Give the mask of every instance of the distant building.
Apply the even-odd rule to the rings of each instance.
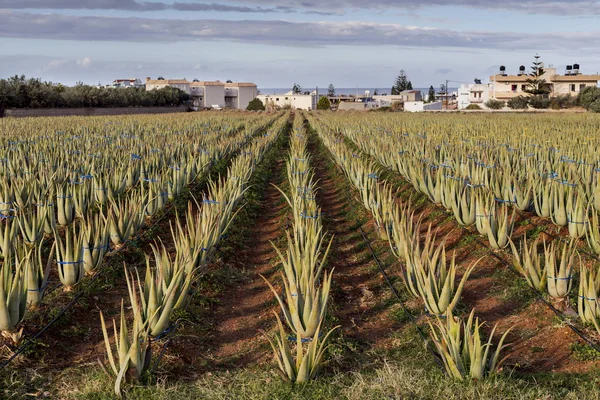
[[[546,87],[549,97],[556,97],[560,95],[570,95],[577,96],[581,90],[589,86],[597,86],[600,79],[600,75],[596,74],[592,75],[585,75],[581,73],[579,64],[568,65],[564,75],[557,74],[556,68],[544,68],[544,73],[542,77],[546,82]],[[499,100],[506,101],[519,96],[528,96],[527,89],[527,80],[531,78],[526,72],[525,66],[520,66],[517,75],[506,75],[506,68],[502,66],[499,73],[490,77],[491,87],[491,98]]]
[[[409,112],[437,111],[442,110],[442,103],[441,101],[429,103],[425,103],[422,101],[410,101],[408,102],[404,102],[404,111]]]
[[[317,91],[314,91],[309,94],[295,94],[291,91],[283,95],[273,94],[274,95],[266,94],[260,94],[256,97],[261,100],[265,106],[274,106],[283,108],[288,107],[293,109],[314,110],[316,109],[319,98],[324,95],[317,95]]]
[[[469,105],[474,104],[478,105],[482,108],[486,108],[485,103],[489,100],[492,92],[492,84],[464,84],[459,87],[457,97],[457,105],[459,110],[466,109]]]
[[[367,99],[370,101],[358,101],[354,102],[350,101],[346,101],[340,102],[337,108],[338,110],[347,111],[353,110],[358,111],[367,111],[373,109],[379,108],[382,106],[380,101],[374,101],[371,99]]]
[[[189,93],[194,106],[202,109],[213,108],[221,108],[225,107],[225,94],[224,83],[217,81],[199,81],[195,80],[188,85],[190,85],[190,89]]]
[[[112,82],[111,87],[114,88],[127,88],[136,87],[134,88],[142,87],[143,85],[140,79],[134,78],[132,79],[117,79]]]
[[[224,83],[220,81],[204,81],[194,80],[190,82],[184,79],[156,79],[146,78],[146,90],[154,90],[166,87],[175,87],[189,94],[194,108],[202,109],[215,108],[221,108],[246,109],[250,101],[257,97],[258,92],[256,84],[247,82],[233,83]]]
[[[189,94],[190,94],[190,83],[185,79],[158,79],[154,80],[149,77],[147,77],[145,82],[147,91],[165,88],[166,87],[174,87],[179,89]]]
[[[258,95],[257,84],[246,82],[239,82],[235,83],[225,83],[225,106],[231,108],[245,110],[250,102],[255,99]]]

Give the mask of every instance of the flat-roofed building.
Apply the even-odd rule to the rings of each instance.
[[[225,88],[224,83],[217,81],[195,81],[190,84],[190,94],[195,106],[205,109],[207,108],[218,107],[222,108],[226,106],[225,97]]]
[[[158,79],[154,80],[147,76],[146,81],[146,90],[152,90],[161,89],[167,87],[174,87],[179,89],[189,94],[190,94],[190,83],[185,79]]]
[[[257,84],[248,82],[228,83],[224,83],[220,81],[202,81],[195,79],[191,82],[184,79],[158,79],[154,80],[148,77],[146,80],[146,90],[152,90],[161,89],[165,87],[175,87],[189,94],[194,108],[202,109],[215,108],[225,108],[225,107],[245,110],[250,102],[258,96]]]
[[[258,96],[257,84],[247,82],[236,82],[234,83],[226,83],[224,88],[225,92],[225,106],[231,108],[245,110],[250,102]]]
[[[545,87],[549,97],[556,97],[560,95],[568,95],[577,96],[581,90],[588,86],[597,86],[600,79],[600,75],[596,74],[589,75],[581,74],[578,63],[567,67],[564,75],[557,74],[556,68],[544,68],[544,74],[539,78],[545,80]],[[505,67],[501,67],[500,73],[495,75],[490,76],[491,88],[491,98],[499,100],[506,101],[519,96],[530,96],[527,92],[528,88],[527,80],[531,78],[525,71],[525,66],[521,66],[517,75],[507,75]]]

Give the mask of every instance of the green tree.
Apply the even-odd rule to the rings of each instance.
[[[600,100],[600,88],[593,86],[588,86],[582,90],[579,94],[577,98],[577,103],[582,107],[589,110],[591,105],[596,102]]]
[[[335,88],[333,84],[330,84],[328,88],[328,96],[330,97],[334,97],[336,93]]]
[[[265,107],[261,100],[257,98],[251,100],[248,105],[247,108],[248,111],[264,111],[265,109]]]
[[[317,104],[317,109],[320,110],[330,110],[331,108],[331,104],[328,98],[329,97],[324,96],[320,98]]]
[[[542,78],[545,72],[543,66],[543,62],[540,61],[541,56],[539,54],[535,54],[531,69],[532,71],[529,75],[529,77],[526,81],[526,87],[525,92],[531,94],[535,96],[544,96],[548,94],[549,90],[546,83],[546,80]]]
[[[302,88],[299,84],[295,83],[294,82],[292,89],[293,94],[298,94],[302,93]]]
[[[404,70],[401,70],[391,90],[391,94],[394,95],[398,95],[403,91],[408,90],[412,90],[412,83],[409,81],[407,76]]]
[[[435,102],[436,97],[435,94],[435,90],[433,86],[434,85],[431,85],[428,92],[428,102]]]

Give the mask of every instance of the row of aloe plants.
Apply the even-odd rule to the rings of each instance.
[[[129,302],[133,315],[128,318],[124,299],[121,303],[121,311],[118,325],[113,319],[112,339],[102,312],[100,316],[107,356],[105,369],[114,373],[115,381],[114,390],[117,395],[121,394],[123,382],[127,380],[138,381],[150,365],[152,354],[152,344],[171,330],[173,312],[186,306],[194,285],[204,274],[212,257],[239,209],[253,172],[286,126],[286,118],[282,117],[263,135],[254,139],[238,156],[228,168],[226,176],[210,181],[201,201],[191,200],[184,216],[177,215],[175,222],[170,225],[175,251],[172,255],[161,241],[152,244],[152,255],[146,255],[146,266],[143,279],[137,269],[130,271],[125,265],[125,272],[129,294]]]
[[[600,255],[600,227],[597,214],[600,209],[600,159],[597,151],[600,143],[593,135],[583,134],[578,130],[581,121],[571,121],[567,124],[550,121],[561,128],[555,131],[548,120],[544,130],[544,145],[537,143],[541,134],[519,125],[529,119],[521,117],[510,121],[528,134],[514,135],[498,131],[507,121],[492,118],[479,126],[468,117],[451,118],[452,127],[439,125],[446,117],[396,117],[377,118],[369,116],[342,119],[333,116],[318,120],[330,130],[341,132],[385,166],[400,173],[418,192],[426,194],[432,201],[453,211],[458,220],[466,225],[475,224],[476,218],[503,218],[505,205],[521,211],[531,210],[541,217],[547,218],[559,227],[566,227],[570,236],[574,238],[586,237],[592,249]],[[491,209],[491,213],[477,213],[478,203]],[[593,131],[593,121],[589,121],[587,132]],[[490,199],[496,202],[498,207],[491,205]]]
[[[564,310],[570,307],[573,286],[577,285],[577,273],[579,273],[579,286],[577,296],[577,313],[583,325],[592,325],[600,334],[600,313],[599,309],[600,283],[600,270],[594,261],[586,263],[579,254],[576,240],[585,236],[591,248],[600,254],[600,227],[597,213],[591,204],[585,204],[585,196],[578,194],[577,187],[546,178],[537,183],[542,193],[527,190],[529,183],[522,181],[505,181],[503,185],[496,183],[489,190],[490,182],[478,184],[469,179],[460,179],[454,176],[448,176],[444,169],[420,165],[421,173],[417,172],[417,165],[404,170],[396,163],[397,171],[410,182],[417,191],[426,194],[431,201],[451,211],[460,225],[475,226],[478,232],[488,239],[491,249],[502,249],[511,247],[514,267],[527,281],[532,288],[549,297],[557,308]],[[567,226],[571,240],[563,243],[547,243],[541,240],[529,241],[524,236],[518,248],[511,240],[516,210],[526,211],[533,206],[538,215],[550,218],[558,226]],[[366,136],[348,134],[361,150],[383,162],[383,150],[376,145],[367,143]]]
[[[311,166],[311,156],[307,148],[307,141],[303,119],[296,113],[294,120],[289,155],[287,161],[287,179],[290,189],[288,194],[279,189],[287,201],[291,210],[292,220],[290,229],[286,231],[287,243],[285,254],[273,244],[279,256],[283,269],[280,274],[283,285],[283,294],[279,293],[269,281],[263,277],[277,299],[287,327],[293,332],[289,337],[278,313],[274,313],[277,321],[277,334],[268,337],[281,374],[287,380],[298,383],[303,383],[315,378],[322,367],[329,337],[335,328],[323,334],[332,279],[333,269],[328,272],[324,269],[333,239],[327,244],[322,224],[322,212],[316,201],[318,187],[314,172]]]
[[[29,307],[39,307],[48,291],[51,274],[55,273],[66,291],[70,291],[84,280],[85,276],[97,273],[112,245],[117,250],[122,247],[144,227],[151,218],[161,212],[170,198],[180,193],[184,187],[206,176],[213,162],[226,156],[240,147],[256,132],[253,124],[251,129],[230,132],[223,138],[209,134],[203,140],[205,151],[199,152],[177,168],[168,168],[155,172],[154,179],[148,176],[138,177],[137,184],[117,195],[95,209],[86,208],[75,222],[73,212],[63,212],[68,209],[73,211],[74,196],[61,194],[55,199],[60,211],[55,216],[55,204],[44,198],[44,203],[20,206],[10,202],[9,209],[0,222],[0,248],[3,261],[1,269],[0,294],[0,331],[16,343],[22,338],[22,323]],[[111,145],[105,144],[106,162],[111,162],[116,166],[133,164],[145,169],[143,157],[132,159],[128,157],[119,164],[116,159],[111,159]],[[24,187],[42,177],[47,177],[48,171],[38,162],[36,177],[23,183]],[[67,226],[61,227],[56,223],[66,216],[73,219]],[[50,192],[56,173],[46,181],[45,190]],[[25,146],[35,146],[40,140],[31,140],[32,144],[25,140],[19,143]],[[47,244],[51,250],[49,256],[44,260],[44,248]],[[80,188],[84,187],[82,182],[71,182],[70,187]],[[90,185],[95,175],[89,174],[85,184]],[[85,142],[93,142],[94,134],[90,133]],[[21,179],[11,176],[3,175],[5,179]],[[156,129],[150,125],[146,127],[152,132]],[[56,261],[56,272],[51,266]],[[177,189],[166,190],[166,186]]]
[[[438,241],[430,223],[426,231],[424,242],[420,241],[421,223],[420,218],[416,217],[410,202],[405,204],[398,200],[389,183],[380,181],[378,169],[374,163],[355,153],[344,143],[343,136],[330,131],[315,118],[311,116],[310,121],[321,139],[332,155],[336,163],[340,167],[359,194],[359,199],[372,214],[380,239],[388,241],[393,252],[400,262],[403,281],[408,294],[424,303],[425,310],[430,328],[430,336],[439,356],[442,360],[447,374],[458,379],[481,379],[495,372],[501,363],[500,352],[508,346],[503,343],[510,330],[505,331],[496,347],[495,352],[491,350],[496,326],[492,331],[486,343],[483,339],[480,331],[482,324],[474,316],[474,309],[466,321],[454,316],[453,312],[459,301],[465,284],[477,262],[466,269],[461,279],[457,282],[457,267],[454,254],[448,261],[445,246],[445,240]]]

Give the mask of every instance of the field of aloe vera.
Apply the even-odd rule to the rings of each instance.
[[[600,118],[592,115],[417,115],[370,113],[211,113],[179,115],[1,120],[0,249],[2,260],[0,283],[0,398],[272,399],[489,398],[598,398],[600,349]]]

